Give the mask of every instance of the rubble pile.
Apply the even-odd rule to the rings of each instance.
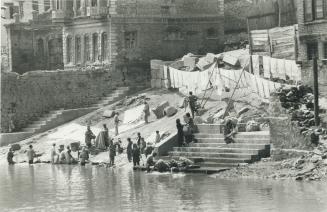
[[[306,136],[310,136],[313,143],[318,144],[319,135],[322,135],[327,133],[326,129],[319,127],[315,127],[314,110],[314,96],[311,88],[307,86],[301,85],[300,86],[296,86],[288,88],[282,88],[276,93],[279,97],[282,107],[285,108],[287,113],[290,114],[292,123],[299,128],[301,133]]]
[[[281,174],[272,176],[273,178],[282,177],[290,177],[295,179],[296,180],[319,180],[327,177],[327,146],[321,144],[316,148],[312,151],[305,155],[299,158],[295,159],[291,159],[281,162],[280,167],[286,169],[290,169],[291,171],[287,174]]]

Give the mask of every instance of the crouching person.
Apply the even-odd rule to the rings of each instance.
[[[228,119],[225,124],[224,127],[224,139],[226,143],[226,144],[235,143],[235,142],[234,138],[237,133],[237,131],[236,124],[230,119]]]
[[[147,172],[150,172],[153,168],[153,167],[155,164],[155,157],[158,155],[156,154],[158,153],[154,152],[149,156],[148,157],[146,161],[146,166]]]

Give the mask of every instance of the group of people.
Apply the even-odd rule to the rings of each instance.
[[[154,152],[154,147],[150,144],[152,143],[146,143],[143,137],[141,137],[141,133],[138,132],[137,135],[136,142],[132,143],[134,142],[130,139],[132,138],[127,138],[128,143],[126,148],[127,158],[129,162],[133,162],[134,167],[136,166],[140,166],[140,162],[143,154],[146,158],[146,165],[148,168],[153,165],[154,159],[157,154],[158,153]],[[159,143],[161,138],[159,131],[156,131],[156,134],[155,143]]]

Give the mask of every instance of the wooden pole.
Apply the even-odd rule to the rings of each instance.
[[[313,74],[314,92],[314,109],[315,125],[318,126],[319,126],[320,122],[319,117],[319,97],[318,80],[318,68],[317,59],[316,55],[313,59]]]
[[[247,18],[247,29],[248,33],[249,47],[249,51],[250,59],[249,57],[250,67],[250,73],[253,73],[253,68],[252,53],[252,41],[250,27],[249,22],[249,18]]]

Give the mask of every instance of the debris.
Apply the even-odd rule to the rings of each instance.
[[[240,116],[245,113],[249,111],[251,109],[247,107],[244,107],[241,109],[240,110],[237,114],[239,115],[237,116]]]
[[[21,148],[20,144],[13,144],[12,143],[11,148],[13,151],[17,151],[21,149]]]
[[[103,117],[107,118],[111,118],[115,115],[115,111],[111,110],[105,110],[103,113]]]
[[[257,122],[253,120],[249,121],[248,121],[246,125],[246,132],[249,132],[260,131],[260,124]]]

